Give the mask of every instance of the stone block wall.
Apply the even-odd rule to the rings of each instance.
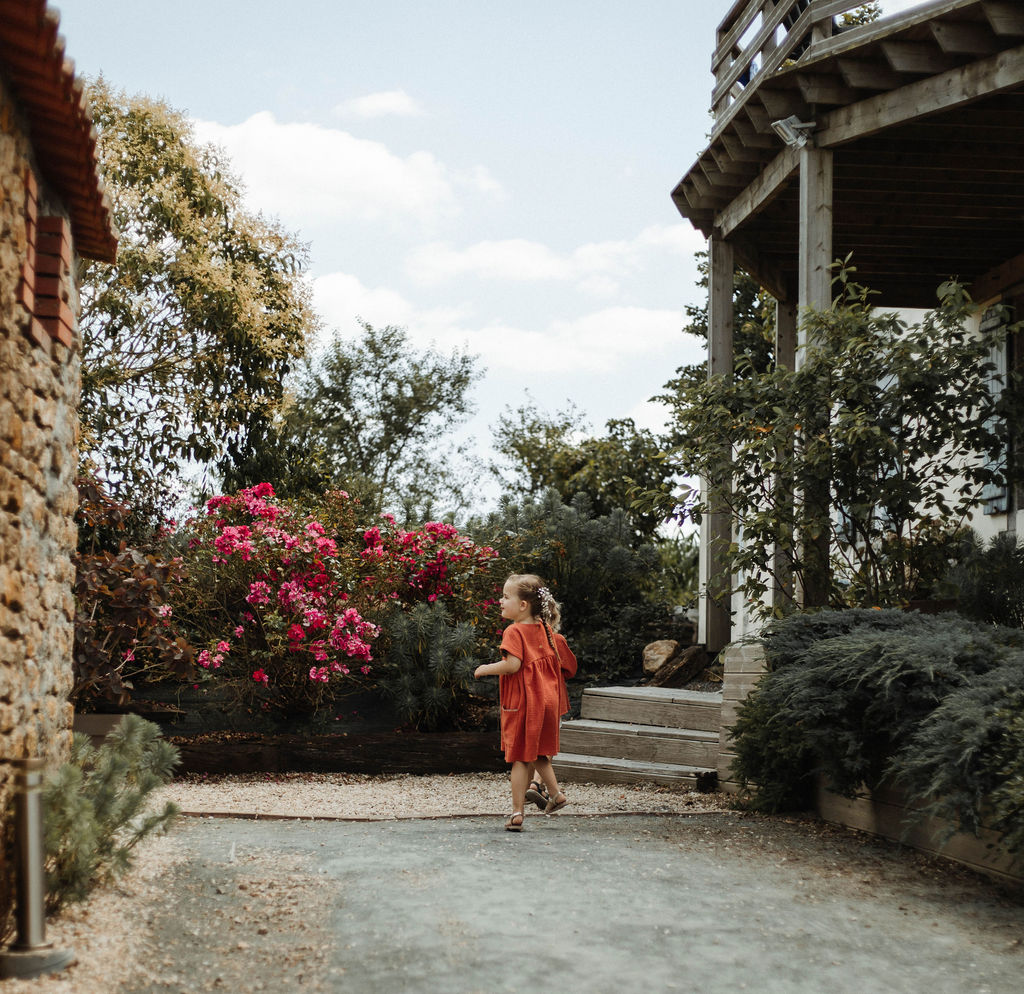
[[[11,881],[11,770],[7,759],[41,757],[52,767],[68,757],[72,709],[66,700],[72,683],[74,567],[78,406],[80,387],[80,346],[73,319],[78,303],[72,277],[73,262],[66,211],[47,191],[33,157],[30,135],[11,92],[0,76],[0,417],[0,844],[0,934],[10,907]],[[56,309],[57,321],[47,316]]]

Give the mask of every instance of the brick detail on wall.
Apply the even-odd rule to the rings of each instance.
[[[72,260],[72,247],[70,225],[66,218],[58,215],[38,218],[38,238],[35,248],[34,306],[33,313],[50,337],[66,347],[71,347],[75,331],[75,315],[69,303],[69,284]]]

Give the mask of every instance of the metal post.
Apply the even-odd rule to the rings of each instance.
[[[8,949],[0,953],[0,978],[17,977],[32,977],[61,970],[74,961],[74,952],[58,951],[45,941],[45,898],[43,832],[40,792],[44,763],[40,758],[10,761],[15,770],[15,834],[17,849],[16,884],[16,940]]]

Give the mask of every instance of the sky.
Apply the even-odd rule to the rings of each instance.
[[[573,402],[598,430],[608,418],[630,417],[655,430],[664,423],[665,409],[649,402],[678,366],[701,360],[703,344],[681,333],[686,305],[702,302],[694,256],[705,244],[670,202],[670,191],[700,153],[710,127],[711,57],[717,27],[733,0],[559,0],[522,0],[514,8],[483,0],[371,0],[244,0],[60,0],[61,29],[79,73],[104,76],[114,86],[160,98],[191,115],[199,138],[223,146],[245,185],[248,205],[278,219],[310,248],[314,301],[327,333],[355,337],[360,318],[374,325],[400,325],[418,347],[467,348],[486,372],[475,388],[476,414],[468,427],[485,459],[493,425],[503,409],[529,403],[549,414]],[[922,4],[908,0],[887,0],[885,13]]]

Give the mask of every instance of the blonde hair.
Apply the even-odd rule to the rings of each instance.
[[[540,577],[534,574],[513,574],[507,578],[506,585],[511,585],[519,598],[528,604],[532,617],[540,618],[550,646],[558,659],[558,650],[552,633],[558,632],[561,625],[561,609]]]

